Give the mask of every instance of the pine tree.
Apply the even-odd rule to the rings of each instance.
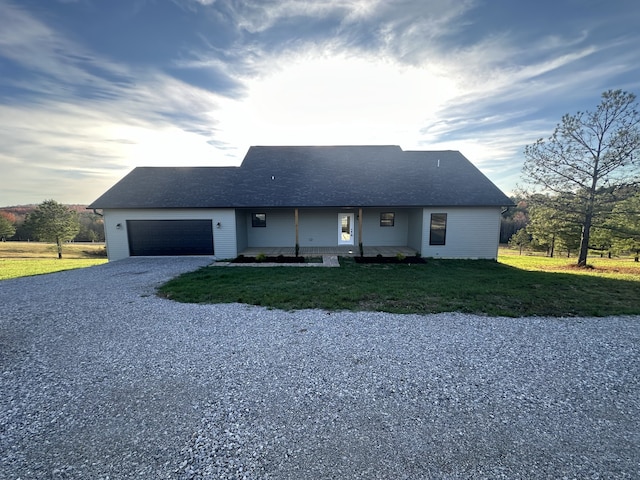
[[[57,246],[58,258],[62,258],[62,246],[64,242],[71,240],[76,236],[80,229],[80,227],[77,213],[62,205],[53,200],[47,200],[42,203],[31,213],[27,217],[25,224],[34,237],[40,240],[50,242],[55,242]]]

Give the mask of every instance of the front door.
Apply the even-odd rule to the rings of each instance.
[[[338,213],[338,245],[354,245],[354,213]]]

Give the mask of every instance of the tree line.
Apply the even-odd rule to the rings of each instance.
[[[70,241],[85,242],[104,242],[104,223],[101,216],[88,210],[82,205],[64,205],[52,200],[47,200],[38,205],[32,205],[0,208],[0,240],[5,241],[37,241],[66,242]]]
[[[561,251],[576,254],[579,266],[586,266],[589,250],[611,255],[626,252],[634,253],[636,262],[640,254],[640,115],[634,94],[617,90],[603,92],[601,102],[594,111],[564,115],[549,138],[541,139],[526,147],[523,174],[524,186],[520,188],[519,198],[513,200],[516,205],[503,214],[501,239],[521,249],[531,247],[545,250],[550,257]]]
[[[502,213],[500,241],[520,250],[531,250],[543,252],[550,257],[560,256],[573,257],[578,256],[582,233],[582,226],[577,219],[564,217],[563,213],[545,205],[551,199],[533,197],[529,199],[513,198],[516,206]],[[640,192],[630,198],[617,204],[604,220],[591,228],[589,250],[592,254],[611,257],[615,255],[633,254],[637,260],[640,255]]]

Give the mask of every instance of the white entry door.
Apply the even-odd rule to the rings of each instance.
[[[354,213],[338,213],[338,245],[354,245]]]

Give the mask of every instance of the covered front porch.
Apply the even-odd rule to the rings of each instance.
[[[360,256],[362,247],[364,256],[378,256],[390,257],[398,255],[413,256],[420,251],[422,235],[422,208],[370,208],[347,207],[343,208],[311,208],[236,209],[237,255],[252,256],[262,254],[269,256],[294,256],[298,245],[298,255],[306,257],[327,255],[340,256]]]
[[[325,255],[350,256],[359,256],[360,252],[358,246],[334,246],[330,247],[299,247],[299,255],[305,257],[309,257]],[[393,257],[400,253],[405,256],[415,256],[416,250],[406,246],[363,246],[364,256],[374,256],[381,255],[385,257]],[[247,257],[255,256],[259,254],[263,254],[267,256],[295,256],[295,247],[249,247],[238,253]]]

